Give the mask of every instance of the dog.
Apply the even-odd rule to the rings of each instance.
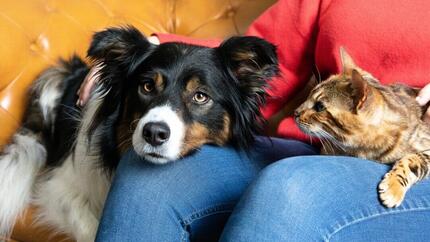
[[[121,155],[131,148],[146,161],[156,164],[164,164],[189,154],[204,144],[225,145],[230,144],[245,150],[252,144],[254,135],[258,133],[264,121],[259,109],[266,100],[268,81],[279,73],[276,47],[265,40],[255,37],[231,37],[216,48],[177,43],[150,44],[142,33],[132,26],[108,28],[94,34],[88,52],[89,66],[76,55],[41,73],[30,89],[30,101],[22,124],[0,157],[0,234],[9,235],[15,221],[22,213],[30,201],[37,206],[37,220],[71,236],[79,242],[93,241],[110,184]],[[82,108],[76,106],[77,91],[92,65],[101,65],[98,82],[87,104]]]

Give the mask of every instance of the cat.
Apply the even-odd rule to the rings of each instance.
[[[369,73],[357,66],[345,49],[341,47],[340,52],[342,64],[342,73],[331,76],[317,85],[310,93],[306,101],[296,109],[294,116],[297,123],[301,130],[310,135],[319,138],[323,146],[321,153],[331,155],[348,155],[376,161],[385,164],[394,164],[392,168],[383,178],[378,187],[379,198],[386,207],[398,207],[404,199],[406,193],[411,186],[429,175],[430,167],[430,125],[421,120],[427,107],[420,107],[415,99],[418,94],[419,89],[400,84],[383,85]]]

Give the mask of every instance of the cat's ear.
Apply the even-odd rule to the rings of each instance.
[[[364,103],[366,102],[368,93],[368,84],[366,80],[363,77],[357,70],[353,69],[352,72],[351,80],[351,84],[353,100],[354,111],[356,112],[362,108]]]
[[[342,67],[342,74],[350,74],[352,70],[356,70],[359,69],[352,58],[347,52],[344,47],[340,47],[340,55]]]

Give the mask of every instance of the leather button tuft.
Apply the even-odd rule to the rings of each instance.
[[[51,5],[47,4],[46,5],[45,3],[44,8],[47,13],[51,13],[58,12],[58,9]]]
[[[37,38],[30,43],[30,50],[34,52],[43,52],[48,50],[49,48],[49,41],[47,37],[45,35],[41,34]]]
[[[237,7],[235,6],[230,5],[226,8],[225,17],[230,18],[232,18],[236,15],[237,11]]]

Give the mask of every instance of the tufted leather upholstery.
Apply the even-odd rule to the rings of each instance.
[[[59,56],[66,57],[75,52],[84,57],[92,33],[111,25],[130,24],[134,25],[147,34],[154,32],[164,32],[199,37],[223,37],[243,33],[251,21],[266,8],[274,2],[274,0],[140,0],[86,0],[82,1],[68,0],[59,1],[51,0],[0,0],[0,57],[0,147],[4,144],[18,125],[23,113],[27,88],[35,76],[45,67],[55,62]]]
[[[31,82],[40,71],[49,65],[54,64],[59,57],[67,57],[74,53],[84,56],[92,34],[108,26],[124,24],[131,24],[137,27],[147,34],[154,32],[160,32],[173,33],[195,37],[216,37],[223,38],[229,36],[243,33],[247,26],[265,9],[272,4],[275,0],[79,0],[0,0],[0,134],[0,151],[18,126],[23,114],[26,98],[27,89]],[[60,237],[47,237],[27,227],[31,220],[31,215],[16,226],[14,235],[15,239],[23,241],[57,241]]]

